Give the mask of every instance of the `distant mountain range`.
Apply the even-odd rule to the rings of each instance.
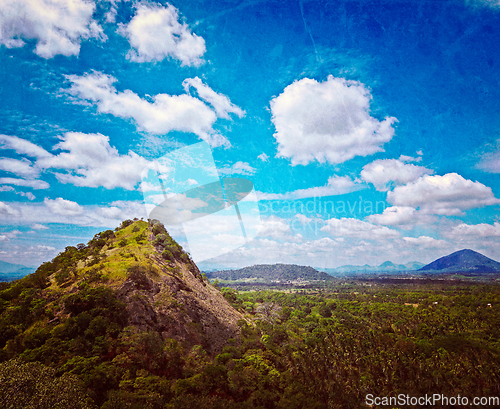
[[[414,271],[419,269],[423,267],[425,263],[414,261],[404,264],[396,264],[390,261],[386,261],[378,266],[373,266],[366,264],[361,266],[357,265],[345,265],[335,268],[319,268],[320,271],[323,271],[333,275],[348,273],[360,273],[383,272],[401,272]]]
[[[205,273],[209,279],[213,280],[217,279],[227,281],[232,281],[249,282],[249,281],[270,283],[275,282],[285,283],[286,282],[308,281],[331,280],[332,278],[329,274],[317,270],[311,267],[287,264],[276,264],[272,265],[256,265],[234,270],[229,270],[206,272]]]
[[[290,264],[256,265],[238,269],[211,271],[205,271],[208,278],[212,280],[216,279],[233,282],[278,283],[329,280],[336,276],[343,276],[351,274],[400,274],[398,273],[417,275],[448,273],[464,273],[483,274],[500,273],[500,263],[470,249],[464,249],[438,259],[429,264],[413,261],[403,264],[396,264],[388,260],[377,266],[367,265],[345,265],[334,268],[315,268]]]
[[[35,270],[34,268],[30,268],[23,265],[9,263],[0,260],[0,281],[12,281],[23,277],[34,272]]]
[[[500,263],[485,256],[475,251],[468,249],[464,249],[438,259],[429,264],[426,265],[419,269],[420,272],[433,273],[463,272],[486,273],[500,273]]]

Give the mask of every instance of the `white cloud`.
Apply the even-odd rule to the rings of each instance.
[[[111,219],[120,219],[121,213],[122,215],[122,210],[119,208],[115,206],[110,206],[112,207],[102,207],[97,210],[98,214],[106,218]]]
[[[19,176],[24,177],[34,177],[38,176],[39,171],[32,166],[32,162],[24,158],[20,160],[16,159],[8,158],[0,158],[0,170],[6,171],[10,173],[13,173]]]
[[[119,92],[111,85],[117,80],[113,77],[97,72],[83,76],[69,75],[65,77],[71,81],[72,85],[68,92],[73,95],[96,104],[99,112],[113,115],[117,117],[134,119],[139,129],[154,134],[166,134],[171,131],[192,132],[213,146],[229,145],[229,141],[223,136],[214,131],[212,127],[217,119],[217,114],[199,99],[186,94],[178,95],[159,94],[152,97],[153,103],[141,98],[130,90]]]
[[[265,219],[261,219],[261,221],[258,228],[259,236],[264,237],[270,237],[274,239],[290,239],[292,236],[292,231],[286,220],[273,215]]]
[[[32,225],[31,228],[35,230],[45,230],[50,228],[46,226],[38,223],[36,223]]]
[[[496,237],[500,237],[500,222],[494,222],[493,225],[485,223],[474,225],[470,225],[462,223],[452,228],[451,231],[443,233],[447,236],[455,238],[472,238],[470,237],[479,238]]]
[[[384,226],[375,225],[361,220],[350,218],[343,218],[337,219],[333,218],[325,221],[325,225],[320,230],[325,232],[333,236],[347,237],[370,240],[375,240],[396,238],[400,237],[400,233],[396,230],[390,229]]]
[[[15,136],[5,135],[0,135],[0,139],[1,149],[10,149],[14,150],[19,154],[23,154],[32,157],[39,158],[48,157],[52,155],[44,149],[37,145],[31,142],[21,138]]]
[[[44,203],[51,213],[64,216],[74,216],[79,215],[83,213],[83,207],[77,203],[72,201],[66,200],[59,197],[53,200],[46,198],[44,199]]]
[[[19,210],[3,202],[0,202],[0,213],[1,215],[12,216],[19,216],[20,214]]]
[[[313,187],[305,189],[300,189],[290,192],[282,194],[258,192],[258,196],[259,200],[293,200],[314,197],[321,197],[345,194],[361,189],[362,185],[355,183],[349,176],[340,176],[334,175],[328,179],[327,185],[318,187]]]
[[[50,187],[50,186],[47,182],[40,180],[29,180],[14,178],[0,178],[0,184],[6,184],[26,187],[30,187],[34,189],[46,189]]]
[[[28,199],[32,201],[33,200],[37,197],[36,196],[30,192],[15,192],[18,194],[22,196],[24,196],[28,198]]]
[[[37,246],[33,246],[29,249],[32,250],[44,252],[51,252],[57,249],[54,248],[56,247],[40,245],[35,245]]]
[[[255,173],[256,169],[251,166],[246,162],[244,162],[238,161],[231,166],[227,166],[217,169],[220,174],[228,175],[235,174],[248,175],[252,175]]]
[[[417,237],[403,237],[404,242],[411,245],[416,246],[427,248],[438,248],[449,247],[450,243],[444,240],[438,240],[428,236],[421,236]]]
[[[308,218],[308,217],[304,215],[299,213],[300,214],[296,214],[294,217],[298,219],[300,223],[304,225],[307,224],[313,220],[312,218]]]
[[[4,225],[20,225],[31,226],[35,224],[42,224],[55,223],[84,226],[93,226],[113,228],[118,226],[122,220],[126,219],[141,218],[147,218],[146,208],[141,201],[116,201],[109,204],[110,211],[106,211],[107,207],[102,207],[94,205],[80,205],[74,202],[60,198],[53,200],[47,199],[42,203],[13,203],[5,204],[23,217],[15,218],[7,212],[4,206],[0,205],[0,222]],[[118,208],[120,212],[115,209],[113,208]]]
[[[420,156],[418,157],[413,157],[405,155],[400,155],[399,160],[403,162],[420,162],[422,161],[422,157]],[[421,155],[421,153],[419,154]],[[417,153],[418,155],[418,152]]]
[[[444,215],[458,215],[462,214],[463,210],[491,205],[500,203],[500,200],[496,199],[493,194],[491,188],[480,183],[465,179],[461,176],[455,173],[451,173],[441,176],[423,176],[415,181],[403,186],[396,187],[392,192],[388,192],[387,199],[388,202],[397,206],[408,206],[416,208],[419,207],[422,213]]]
[[[433,217],[429,215],[423,214],[414,208],[407,206],[393,206],[385,209],[382,214],[374,214],[367,217],[367,220],[372,223],[383,225],[396,226],[413,226],[416,224],[422,224],[431,222]]]
[[[2,0],[0,10],[0,43],[9,48],[23,47],[25,43],[22,39],[35,39],[37,43],[34,52],[41,57],[48,59],[60,54],[67,56],[78,55],[80,50],[80,44],[82,39],[96,38],[105,39],[102,29],[92,17],[95,7],[95,3],[91,1],[79,0]]]
[[[315,160],[321,163],[328,162],[333,164],[345,162],[356,156],[367,156],[384,150],[380,146],[391,140],[394,130],[392,126],[396,119],[388,116],[381,122],[368,114],[371,96],[368,90],[359,82],[329,76],[326,82],[320,83],[312,79],[305,78],[290,85],[277,97],[271,101],[272,120],[276,128],[275,137],[278,143],[278,157],[290,158],[292,165],[300,164],[305,165]]]
[[[62,137],[62,141],[53,148],[64,151],[56,155],[46,158],[39,159],[35,164],[41,168],[64,169],[70,173],[56,173],[57,179],[63,183],[70,183],[77,186],[96,187],[102,186],[108,189],[119,187],[129,190],[133,190],[141,178],[141,172],[148,163],[148,161],[131,151],[126,155],[120,155],[116,149],[110,146],[108,137],[100,134],[88,134],[73,132],[68,132]]]
[[[406,184],[414,181],[425,174],[432,174],[433,171],[424,167],[411,164],[407,164],[395,159],[386,159],[382,160],[376,160],[364,166],[361,172],[361,178],[367,182],[372,183],[378,191],[388,191],[390,182],[394,182],[397,184]]]
[[[127,38],[132,48],[128,55],[131,61],[140,62],[160,61],[167,57],[172,57],[181,61],[182,65],[191,65],[198,66],[204,62],[201,58],[206,51],[204,39],[192,33],[187,25],[178,21],[178,10],[173,6],[169,4],[165,7],[152,4],[139,4],[135,15],[127,25],[121,25],[118,33]]]
[[[194,87],[197,92],[198,97],[211,105],[216,112],[218,117],[221,118],[229,119],[229,113],[234,113],[240,118],[245,115],[245,111],[233,104],[231,102],[227,96],[214,91],[197,77],[185,79],[183,82],[183,86],[186,92],[189,93],[190,87]]]
[[[257,158],[264,162],[267,162],[269,159],[268,155],[265,153],[259,154]]]
[[[5,191],[10,191],[18,195],[20,195],[26,197],[30,200],[34,200],[36,197],[35,195],[30,192],[19,192],[15,190],[12,186],[0,186],[0,192]]]

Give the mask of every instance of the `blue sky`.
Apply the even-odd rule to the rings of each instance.
[[[200,263],[203,268],[282,262],[328,267],[350,264],[379,264],[386,260],[403,263],[415,260],[427,262],[461,248],[471,248],[499,261],[500,217],[500,3],[496,1],[282,1],[155,2],[60,0],[4,0],[0,9],[0,260],[34,266],[52,258],[66,246],[88,241],[94,234],[129,217],[148,217],[141,188],[141,172],[158,157],[201,141],[209,142],[220,177],[245,177],[253,182],[260,208],[259,234],[244,246]],[[222,224],[211,245],[223,247],[233,240]]]

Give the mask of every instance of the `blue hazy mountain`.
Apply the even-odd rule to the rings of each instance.
[[[0,261],[0,281],[10,281],[18,279],[23,277],[34,272],[35,270],[34,268],[30,268],[23,265],[9,263],[4,261]]]
[[[419,269],[424,266],[424,263],[413,261],[409,262],[405,264],[396,264],[390,261],[386,261],[378,266],[373,266],[368,264],[362,265],[345,265],[334,268],[319,268],[320,271],[324,271],[330,274],[359,273],[368,273],[375,272],[379,273],[386,272],[404,272],[415,271]]]
[[[419,271],[426,272],[466,272],[489,273],[493,273],[500,272],[500,263],[485,256],[475,251],[468,249],[464,249],[438,259],[422,267]]]

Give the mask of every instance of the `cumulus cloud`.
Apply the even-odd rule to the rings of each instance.
[[[367,220],[372,223],[391,226],[406,226],[410,228],[416,224],[431,223],[434,216],[424,214],[412,207],[406,206],[392,206],[385,209],[382,214],[374,214],[367,217]]]
[[[110,114],[119,117],[134,120],[139,129],[154,134],[166,134],[171,131],[192,132],[213,146],[229,145],[229,141],[223,136],[217,133],[212,127],[217,119],[216,112],[199,99],[186,94],[178,95],[159,94],[152,97],[153,103],[141,98],[136,94],[129,90],[118,92],[112,84],[116,82],[116,78],[97,72],[81,76],[71,75],[65,76],[72,84],[68,92],[73,95],[84,100],[90,101],[97,105],[98,112]],[[228,111],[224,111],[226,116]]]
[[[273,215],[265,219],[262,219],[258,228],[259,236],[266,237],[270,237],[274,239],[290,239],[292,235],[292,231],[286,220]]]
[[[4,145],[22,154],[37,158],[34,163],[24,158],[20,160],[8,158],[0,159],[0,169],[12,172],[20,176],[33,177],[38,176],[40,172],[52,169],[63,170],[67,173],[55,172],[55,175],[60,182],[73,184],[77,186],[92,187],[104,187],[108,189],[120,187],[129,190],[133,190],[141,178],[141,172],[149,162],[145,159],[131,151],[125,155],[120,155],[117,150],[109,144],[109,138],[101,134],[87,134],[75,132],[69,132],[60,137],[61,141],[52,148],[63,152],[54,155],[32,143],[17,137],[3,136]],[[48,183],[42,180],[36,179],[0,178],[0,184],[9,184],[37,189],[45,189],[49,187]],[[17,193],[26,196],[31,200],[35,198],[32,193]]]
[[[206,50],[204,39],[191,32],[187,24],[179,22],[178,10],[173,6],[169,4],[165,7],[153,4],[139,4],[135,15],[128,24],[120,26],[118,33],[127,38],[132,48],[128,55],[129,60],[136,62],[143,62],[160,61],[167,57],[172,57],[181,61],[182,65],[191,65],[198,66],[203,63],[202,57]]]
[[[392,159],[386,159],[382,160],[376,160],[364,166],[361,172],[361,178],[367,182],[373,184],[378,191],[385,191],[389,190],[390,181],[396,184],[405,184],[414,181],[425,174],[432,174],[433,170],[428,169],[424,167],[405,163],[400,160]]]
[[[79,215],[83,213],[83,207],[78,204],[78,203],[64,199],[59,197],[53,200],[46,198],[44,199],[44,203],[51,213],[64,216],[74,216]]]
[[[394,206],[384,209],[383,214],[376,214],[368,216],[368,220],[373,223],[385,225],[396,225],[413,224],[415,221],[415,216],[417,212],[416,208],[405,206]]]
[[[226,166],[218,169],[218,173],[228,175],[235,174],[248,175],[252,175],[255,173],[256,169],[251,166],[246,162],[239,161],[230,166]]]
[[[189,78],[183,81],[183,86],[187,94],[192,86],[195,89],[199,98],[210,104],[216,112],[218,117],[229,119],[229,113],[234,113],[240,118],[245,115],[245,111],[233,104],[231,102],[227,96],[214,91],[208,86],[202,82],[200,78],[197,77],[193,78]]]
[[[397,120],[392,116],[380,121],[370,115],[369,108],[371,97],[370,92],[359,82],[329,76],[326,82],[320,83],[312,79],[305,78],[290,85],[277,97],[271,101],[272,120],[276,129],[274,136],[278,143],[278,157],[290,158],[292,165],[305,165],[315,160],[321,163],[328,162],[334,164],[345,162],[356,156],[367,156],[383,150],[381,146],[392,139],[394,132],[392,125]]]
[[[122,220],[127,219],[139,218],[148,216],[143,201],[116,201],[109,204],[109,206],[85,205],[81,205],[75,202],[59,198],[54,200],[46,198],[44,202],[28,203],[9,203],[8,206],[14,209],[16,213],[22,214],[22,218],[15,218],[6,211],[4,206],[0,205],[5,211],[0,210],[0,222],[4,225],[19,225],[32,226],[36,224],[61,223],[72,225],[106,227],[113,228],[118,226]]]
[[[30,192],[21,192],[17,191],[11,186],[0,186],[0,192],[5,191],[10,191],[18,195],[20,195],[26,197],[30,200],[34,200],[36,198],[35,195]]]
[[[290,192],[281,194],[258,192],[258,196],[259,200],[291,200],[302,199],[312,197],[321,197],[345,194],[361,189],[361,185],[356,183],[349,176],[340,176],[334,175],[328,179],[328,183],[324,186],[314,187],[304,189],[300,189]]]
[[[0,134],[0,149],[10,149],[15,151],[19,154],[23,154],[28,156],[37,158],[48,157],[52,155],[44,149],[37,145],[31,142],[21,138],[14,136]]]
[[[29,180],[14,178],[0,178],[0,185],[3,184],[20,186],[25,187],[29,187],[35,189],[45,189],[49,188],[50,185],[46,182],[41,180]]]
[[[0,202],[0,214],[10,216],[19,216],[20,214],[19,210],[3,202]]]
[[[440,248],[447,247],[451,244],[444,240],[438,240],[428,236],[421,236],[417,237],[403,237],[404,242],[411,245],[416,246],[427,248]]]
[[[326,221],[324,226],[320,230],[325,232],[333,236],[344,237],[348,237],[361,239],[372,240],[391,239],[400,237],[400,233],[396,230],[390,229],[384,226],[375,225],[361,220],[350,218],[343,218],[337,219],[333,218]]]
[[[92,17],[95,9],[95,2],[80,0],[3,0],[0,9],[0,43],[8,48],[22,47],[26,43],[21,39],[36,40],[37,44],[34,51],[39,56],[47,59],[59,54],[66,56],[79,55],[81,40],[95,38],[105,39],[102,29]]]
[[[483,223],[475,225],[469,225],[465,223],[462,223],[454,227],[449,231],[444,233],[446,236],[456,238],[485,238],[500,237],[500,222],[495,222],[492,224]]]
[[[122,213],[121,209],[115,206],[112,206],[108,207],[102,207],[97,210],[98,214],[106,218],[111,219],[119,219]]]
[[[77,186],[94,187],[102,186],[108,189],[119,187],[129,190],[133,190],[141,178],[141,172],[148,163],[148,161],[131,151],[126,155],[120,155],[116,149],[110,146],[108,137],[101,134],[88,134],[73,132],[68,132],[63,136],[62,141],[53,148],[64,151],[56,155],[40,159],[36,163],[40,168],[64,169],[69,173],[56,173],[57,179],[63,183],[70,183]]]
[[[20,160],[16,159],[8,158],[0,158],[0,170],[7,171],[7,172],[16,174],[23,177],[34,177],[38,176],[39,171],[32,166],[32,162],[24,158]]]
[[[15,192],[18,194],[22,196],[26,197],[30,200],[34,200],[36,197],[35,195],[30,192]]]
[[[294,217],[298,219],[300,223],[304,225],[307,224],[313,220],[313,219],[306,216],[302,214],[299,213],[294,216]]]
[[[455,173],[451,173],[441,176],[438,175],[434,176],[425,175],[410,183],[404,186],[397,186],[392,192],[388,192],[387,201],[392,204],[398,206],[406,206],[418,208],[424,213],[442,215],[458,215],[463,214],[463,210],[491,205],[500,203],[500,200],[495,198],[490,187],[485,186],[479,182],[475,182],[465,179],[461,176]]]

